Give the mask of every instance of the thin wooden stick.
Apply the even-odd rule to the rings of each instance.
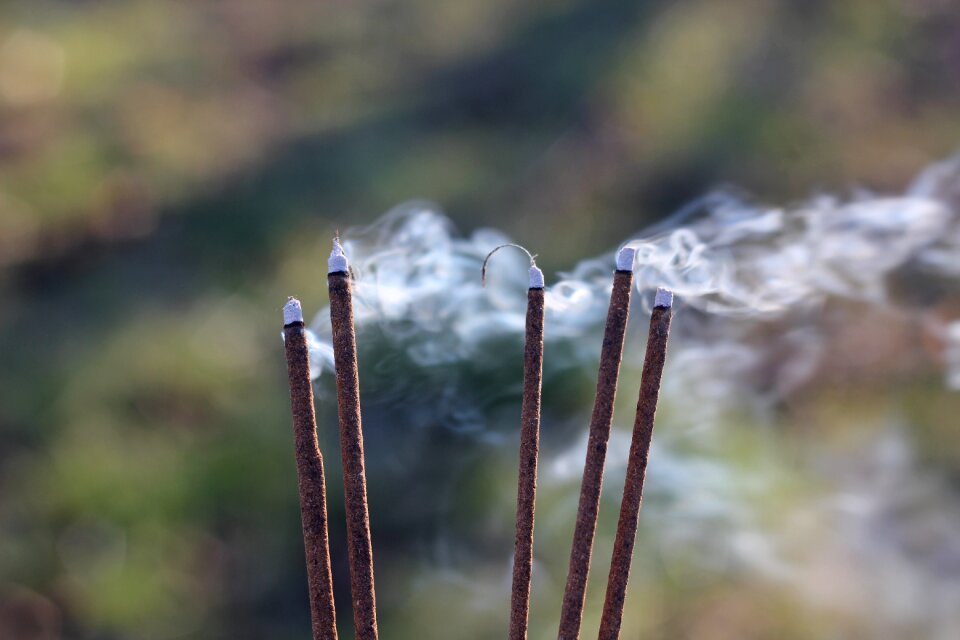
[[[599,640],[618,640],[620,633],[626,594],[642,499],[643,489],[651,442],[662,374],[664,366],[672,314],[672,293],[664,289],[658,289],[651,318],[636,415],[619,519],[612,558],[599,635]]]
[[[603,339],[595,400],[591,421],[579,503],[558,635],[559,640],[576,640],[580,633],[593,545],[598,516],[603,471],[613,415],[613,410],[629,310],[632,282],[632,273],[635,251],[629,247],[619,252]]]
[[[328,282],[336,379],[347,527],[349,560],[355,636],[359,640],[376,640],[378,636],[374,580],[374,570],[365,471],[355,333],[353,317],[351,283],[347,260],[337,238],[329,262]]]
[[[337,640],[337,634],[328,539],[328,528],[323,460],[318,444],[314,404],[309,365],[309,358],[301,306],[298,300],[291,298],[284,308],[284,338],[289,380],[301,514],[306,560],[313,640]]]
[[[495,247],[483,262],[481,279],[485,279],[487,262],[492,254],[504,246],[514,246],[526,252],[530,259],[528,299],[526,321],[524,361],[523,396],[522,403],[514,563],[513,568],[509,638],[513,640],[527,640],[533,557],[534,525],[539,443],[544,335],[544,280],[542,271],[536,266],[534,256],[521,246],[509,244]]]

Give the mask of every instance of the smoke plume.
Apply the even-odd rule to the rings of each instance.
[[[941,469],[923,466],[916,454],[910,416],[896,408],[842,419],[856,447],[805,444],[792,453],[778,449],[792,425],[840,429],[817,409],[881,378],[887,385],[936,377],[935,395],[960,390],[960,157],[928,168],[900,195],[818,196],[791,207],[770,207],[727,192],[712,193],[623,243],[637,249],[635,306],[628,340],[601,517],[613,517],[622,481],[648,308],[657,286],[676,292],[676,311],[640,534],[650,538],[669,573],[682,558],[696,557],[701,571],[740,574],[788,587],[818,606],[866,620],[867,631],[896,630],[939,638],[960,627],[959,505]],[[520,365],[528,265],[523,253],[501,252],[491,264],[487,287],[480,286],[480,267],[489,249],[511,240],[498,231],[483,228],[463,237],[430,203],[414,202],[399,206],[370,227],[346,231],[342,240],[353,271],[365,423],[374,485],[395,483],[399,474],[427,499],[410,515],[428,535],[453,536],[443,524],[455,507],[454,479],[515,440],[519,423]],[[575,496],[582,467],[586,425],[616,250],[547,278],[546,304],[542,486],[563,496]],[[311,323],[311,362],[322,392],[332,366],[328,308]],[[556,569],[545,580],[561,582],[565,557],[539,560]],[[547,523],[574,516],[571,502],[560,502],[567,511],[543,515]],[[405,498],[383,489],[399,505]]]

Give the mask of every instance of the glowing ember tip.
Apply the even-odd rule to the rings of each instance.
[[[632,272],[634,264],[636,251],[634,248],[629,247],[625,247],[619,251],[616,262],[616,267],[618,271],[628,271]]]
[[[346,256],[340,243],[339,238],[335,238],[333,242],[333,246],[328,263],[328,273],[347,272],[348,270],[348,262]]]
[[[542,289],[544,286],[544,274],[537,266],[533,265],[529,269],[529,288],[534,289]]]
[[[291,296],[283,308],[284,326],[299,322],[303,323],[303,315],[300,301]]]
[[[673,299],[673,292],[664,288],[658,288],[655,296],[654,307],[661,307],[668,308],[672,307]]]

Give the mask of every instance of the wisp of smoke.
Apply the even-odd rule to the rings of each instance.
[[[943,367],[947,388],[960,390],[960,322],[950,322],[942,303],[960,280],[960,156],[927,169],[899,196],[860,193],[846,200],[823,195],[789,208],[767,207],[724,192],[712,193],[625,243],[637,249],[635,276],[638,309],[646,309],[659,285],[674,290],[678,303],[662,398],[663,407],[649,470],[648,497],[641,521],[663,541],[659,554],[699,552],[703,562],[787,582],[834,607],[870,608],[877,624],[903,624],[935,634],[960,627],[960,538],[955,537],[957,505],[944,484],[912,463],[906,429],[887,428],[856,461],[874,474],[827,473],[830,492],[808,498],[772,525],[754,505],[785,479],[776,461],[755,460],[749,469],[717,456],[731,412],[746,411],[757,422],[773,422],[777,407],[837,361],[826,318],[839,315],[849,324],[863,323],[866,313],[905,319],[934,346],[931,361]],[[480,266],[489,249],[510,239],[498,231],[481,229],[463,237],[430,203],[412,202],[399,206],[369,227],[349,230],[341,237],[353,270],[365,426],[370,443],[370,468],[386,476],[414,465],[419,471],[408,488],[434,496],[411,510],[411,522],[450,506],[449,481],[476,453],[451,454],[450,442],[470,442],[494,449],[517,429],[527,264],[522,253],[498,255],[485,288],[480,283]],[[543,483],[576,489],[585,445],[584,427],[616,251],[578,263],[546,290]],[[333,368],[328,309],[323,309],[311,324],[311,368],[317,377]],[[850,597],[824,596],[814,560],[842,565]],[[917,559],[905,540],[919,527],[936,541],[936,558]],[[616,475],[629,443],[629,431],[615,428],[608,467]],[[624,362],[628,381],[639,368],[643,351],[631,333]],[[822,536],[817,559],[801,548],[802,534]],[[618,425],[632,421],[619,410]],[[616,494],[620,480],[606,482]]]

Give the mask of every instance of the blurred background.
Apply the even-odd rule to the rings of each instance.
[[[960,139],[960,8],[949,0],[713,1],[283,1],[9,0],[0,5],[0,639],[307,638],[310,629],[279,311],[288,294],[298,294],[310,316],[325,306],[325,261],[333,231],[367,226],[400,202],[427,197],[451,220],[404,218],[483,248],[506,236],[538,252],[549,283],[580,260],[605,253],[718,185],[751,201],[788,205],[818,194],[901,193],[924,169],[954,152]],[[960,631],[960,552],[955,541],[960,497],[959,400],[944,369],[953,357],[941,330],[928,337],[902,313],[882,313],[867,303],[828,304],[722,330],[765,354],[744,385],[766,401],[761,412],[706,396],[696,403],[701,428],[675,418],[689,388],[666,397],[658,428],[672,444],[652,458],[653,491],[644,507],[624,634],[631,638],[955,638]],[[396,393],[396,378],[443,384],[430,361],[394,357],[396,345],[370,334],[361,357],[381,631],[384,638],[503,638],[507,627],[521,365],[517,334],[496,363],[455,362],[473,395],[466,427],[416,417],[419,436],[396,455],[416,389]],[[592,401],[600,334],[592,324],[565,346],[546,389],[531,638],[554,638],[579,485],[580,441]],[[331,376],[317,380],[320,439],[327,461],[335,578],[342,637],[352,636]],[[907,269],[893,274],[899,310],[918,304],[944,323],[960,317],[958,280]],[[622,482],[623,448],[613,447],[583,636],[594,635]],[[812,330],[833,363],[808,367],[781,386],[768,375],[784,352],[769,337]],[[631,361],[619,396],[615,438],[628,438],[639,363]],[[676,530],[683,494],[723,486],[722,495]],[[709,342],[709,313],[691,308],[685,334]],[[691,356],[681,366],[696,374],[702,362]]]

